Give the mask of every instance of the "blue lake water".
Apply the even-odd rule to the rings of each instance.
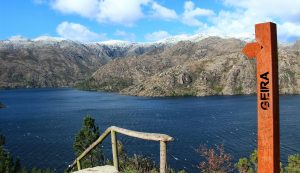
[[[200,157],[194,150],[201,145],[211,146],[215,144],[224,144],[225,150],[234,156],[234,161],[243,156],[248,156],[252,150],[256,148],[257,129],[256,96],[222,96],[200,97],[168,97],[158,98],[123,96],[113,93],[90,92],[71,89],[17,89],[13,90],[0,90],[0,101],[7,105],[7,109],[0,109],[0,132],[6,136],[6,148],[15,156],[19,157],[23,165],[30,167],[35,166],[43,168],[54,168],[60,173],[75,159],[72,147],[74,136],[80,128],[85,115],[90,114],[96,121],[102,132],[108,127],[113,125],[138,131],[164,133],[174,137],[175,141],[168,144],[168,164],[177,169],[185,169],[189,172],[197,172],[196,166],[200,161]],[[285,163],[289,154],[300,153],[300,96],[280,96],[280,106],[281,160]],[[158,164],[159,153],[159,143],[146,141],[120,135],[118,137],[122,142],[129,154],[137,153],[152,156]],[[111,157],[110,138],[104,144],[105,154]]]

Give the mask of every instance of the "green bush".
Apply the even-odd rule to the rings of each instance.
[[[235,164],[235,166],[240,173],[254,173],[254,170],[252,165],[250,161],[248,160],[250,159],[248,159],[244,157],[245,158],[240,158],[238,162],[238,163]]]
[[[119,163],[120,171],[124,173],[154,173],[158,172],[158,168],[150,157],[137,155],[135,154],[131,157],[128,156],[126,151],[123,146],[123,145],[119,140],[118,143],[118,147]]]
[[[287,173],[300,173],[300,155],[298,154],[294,154],[296,155],[290,155],[288,158],[288,164],[285,168],[284,171]]]

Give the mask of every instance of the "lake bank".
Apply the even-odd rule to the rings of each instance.
[[[243,93],[235,94],[220,94],[222,93],[214,94],[210,94],[196,95],[191,92],[192,93],[186,92],[168,95],[136,95],[120,91],[102,90],[103,89],[91,88],[85,88],[77,86],[74,87],[70,86],[63,86],[61,87],[52,87],[54,88],[48,87],[16,87],[10,88],[8,87],[4,88],[0,88],[0,92],[2,90],[16,90],[21,89],[19,90],[26,89],[72,89],[89,92],[109,93],[121,95],[125,96],[144,97],[154,98],[156,97],[161,98],[166,97],[170,98],[175,97],[200,97],[219,96],[255,96],[256,94],[256,92],[251,93],[247,94],[241,94]],[[300,94],[300,93],[297,92],[293,93],[288,93],[282,92],[278,94],[281,96],[299,96]]]

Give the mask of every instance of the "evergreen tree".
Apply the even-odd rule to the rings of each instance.
[[[88,116],[84,118],[83,125],[77,135],[76,133],[75,140],[73,146],[75,153],[76,157],[80,156],[91,144],[99,138],[100,134],[99,129],[95,124],[95,120],[88,115]],[[83,168],[93,167],[96,166],[103,165],[105,161],[103,153],[101,148],[99,145],[93,149],[90,153],[80,160],[81,166]]]

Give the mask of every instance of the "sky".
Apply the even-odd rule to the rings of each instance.
[[[11,39],[20,39],[24,38],[33,39],[46,36],[53,37],[57,37],[85,42],[91,42],[113,40],[122,40],[134,42],[152,42],[178,35],[192,35],[199,34],[225,37],[250,38],[254,38],[254,26],[256,23],[273,22],[277,24],[277,29],[279,41],[284,42],[293,42],[300,38],[300,0],[4,0],[0,2],[0,40]]]

